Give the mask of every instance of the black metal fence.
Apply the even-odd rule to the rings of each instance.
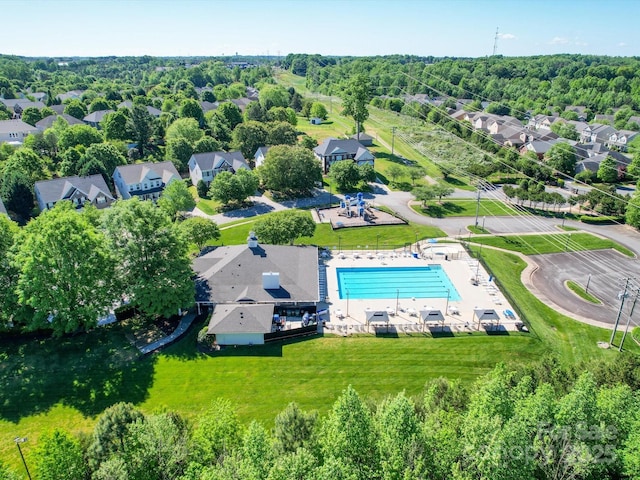
[[[318,333],[318,326],[315,324],[304,327],[296,328],[264,334],[264,338],[265,342],[267,342],[285,339],[311,335]]]

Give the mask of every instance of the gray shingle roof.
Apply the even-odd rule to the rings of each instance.
[[[54,203],[68,198],[77,190],[83,193],[92,203],[98,195],[102,194],[109,200],[113,201],[115,200],[111,194],[104,179],[101,174],[97,174],[86,177],[73,176],[35,182],[34,188],[39,194],[41,200],[46,204],[51,202]]]
[[[51,115],[37,122],[35,125],[39,130],[45,130],[51,127],[58,117],[61,117],[65,119],[69,125],[73,125],[80,124],[84,125],[84,122],[70,115],[66,114],[60,115],[56,114],[55,115]]]
[[[85,116],[83,119],[86,122],[96,123],[100,123],[103,119],[105,115],[109,114],[114,112],[115,111],[110,109],[108,110],[99,110],[91,113]]]
[[[0,214],[4,214],[7,215],[7,211],[3,203],[1,197],[0,200]]]
[[[354,139],[343,139],[329,138],[324,140],[322,144],[314,148],[315,153],[323,157],[330,156],[337,152],[343,152],[349,155],[355,155],[356,159],[361,158],[365,151],[370,153],[364,146]]]
[[[196,163],[202,171],[207,171],[222,167],[223,162],[229,164],[235,172],[243,168],[250,169],[245,159],[240,151],[227,152],[221,151],[216,152],[207,152],[195,154],[192,155]]]
[[[209,334],[253,333],[269,333],[271,329],[274,305],[262,305],[248,304],[222,304],[215,307],[210,320],[207,332]]]
[[[181,178],[173,163],[169,161],[155,163],[151,162],[120,166],[116,167],[115,172],[119,172],[125,183],[129,185],[140,183],[144,178],[153,179],[160,178],[165,185],[173,178],[178,179]]]
[[[21,120],[0,120],[0,134],[13,133],[35,133],[38,131],[37,128],[26,123]]]
[[[250,303],[319,302],[318,257],[317,247],[301,246],[260,245],[256,248],[250,248],[246,245],[219,247],[212,251],[195,259],[193,263],[193,268],[197,275],[196,286],[196,302],[237,303],[241,301]],[[265,290],[262,285],[262,275],[266,272],[279,272],[281,289],[277,290]]]

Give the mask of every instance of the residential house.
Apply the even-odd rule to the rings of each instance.
[[[57,95],[57,99],[62,103],[64,103],[68,100],[81,99],[82,96],[84,92],[83,90],[74,90],[59,94]]]
[[[616,162],[618,169],[625,170],[631,162],[631,158],[615,150],[609,150],[603,143],[595,142],[596,143],[580,144],[576,145],[576,155],[578,159],[576,163],[576,173],[586,170],[597,172],[602,161],[608,157],[613,158]]]
[[[156,163],[150,162],[120,166],[116,167],[113,176],[114,183],[118,197],[126,200],[135,196],[143,200],[157,200],[166,186],[172,181],[182,179],[172,162],[166,161]]]
[[[537,155],[538,159],[542,159],[546,153],[554,144],[560,141],[557,139],[551,139],[549,140],[533,140],[528,142],[521,147],[519,151],[523,155],[528,152],[533,152]]]
[[[5,142],[12,144],[18,145],[23,143],[23,141],[29,134],[38,132],[37,128],[26,123],[21,120],[0,120],[0,143]]]
[[[66,105],[64,104],[61,104],[57,105],[52,105],[48,108],[51,108],[56,114],[61,115],[63,114],[66,107]]]
[[[1,198],[0,199],[0,214],[3,214],[8,216],[8,214],[4,204]]]
[[[375,158],[371,152],[360,143],[352,139],[344,139],[328,138],[323,141],[323,143],[313,149],[314,153],[321,163],[323,171],[325,174],[329,171],[331,164],[337,161],[348,160],[352,160],[356,162],[358,166],[365,164],[374,165]]]
[[[608,148],[615,148],[623,152],[627,152],[628,144],[640,133],[635,131],[623,130],[619,130],[621,131],[616,131],[610,134],[608,139],[605,143]]]
[[[152,106],[145,106],[148,112],[152,117],[159,118],[162,113],[162,111]],[[131,100],[126,100],[117,105],[117,109],[126,108],[131,110],[134,104]]]
[[[108,187],[102,175],[97,174],[86,177],[73,176],[35,182],[34,188],[35,196],[41,211],[52,208],[58,202],[64,200],[70,201],[78,208],[82,208],[85,204],[90,204],[100,209],[110,206],[115,200]]]
[[[552,124],[561,117],[555,116],[550,116],[538,114],[530,118],[527,124],[527,128],[531,130],[550,130]]]
[[[615,115],[600,114],[596,114],[594,117],[594,122],[599,123],[604,123],[612,125],[614,125],[615,119]]]
[[[197,185],[200,180],[203,180],[208,187],[217,174],[224,171],[235,173],[240,169],[245,169],[250,170],[250,168],[240,151],[227,152],[221,151],[216,152],[209,152],[193,154],[188,163],[190,177],[193,185]]]
[[[108,110],[100,110],[90,113],[83,118],[83,121],[87,124],[95,128],[100,129],[100,125],[106,115],[115,111],[108,108]]]
[[[263,164],[266,157],[267,151],[268,153],[269,147],[267,146],[263,146],[259,147],[254,155],[254,164],[256,168],[262,165]]]
[[[589,125],[580,132],[580,143],[589,143],[596,142],[603,143],[608,140],[610,135],[616,131],[612,126],[595,123]]]
[[[565,111],[571,111],[576,113],[578,117],[578,121],[582,122],[586,122],[587,120],[587,107],[585,106],[575,106],[571,105],[566,107],[565,106]]]
[[[67,121],[68,125],[84,125],[84,122],[70,115],[66,114],[55,114],[44,118],[40,121],[36,122],[35,127],[41,132],[51,127],[58,118],[62,118]]]
[[[212,110],[216,110],[220,104],[217,102],[200,101],[199,103],[203,111],[203,113],[206,113]]]
[[[37,101],[32,101],[28,99],[24,98],[20,98],[16,99],[0,99],[1,102],[6,106],[9,111],[11,111],[14,119],[20,119],[23,111],[27,108],[33,107],[39,110],[46,106],[43,102]]]
[[[244,112],[248,104],[252,101],[248,98],[244,97],[244,98],[233,99],[229,100],[236,105],[242,111],[240,112]]]
[[[318,249],[312,246],[259,245],[252,231],[245,245],[219,247],[193,260],[193,268],[196,274],[196,302],[199,312],[202,307],[213,307],[213,312],[206,333],[215,335],[218,345],[258,345],[265,343],[265,336],[274,330],[274,321],[279,324],[292,319],[301,320],[305,314],[315,314],[320,297]]]

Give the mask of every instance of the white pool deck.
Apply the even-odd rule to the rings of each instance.
[[[465,250],[458,244],[452,243],[429,246],[423,244],[422,255],[415,259],[408,251],[374,250],[333,252],[332,256],[325,259],[327,283],[327,303],[330,316],[325,327],[328,333],[348,334],[357,333],[375,333],[374,326],[366,324],[366,310],[389,311],[389,329],[398,333],[452,331],[450,332],[493,331],[499,330],[516,331],[522,325],[517,317],[507,318],[504,311],[516,312],[503,295],[477,260],[469,257]],[[440,265],[446,273],[460,296],[460,300],[449,301],[445,298],[397,298],[397,291],[393,285],[389,285],[389,297],[382,299],[367,299],[339,298],[336,267],[378,267],[382,266],[411,267],[426,266],[431,264]],[[420,310],[440,310],[444,316],[444,322],[422,323],[420,315]],[[493,310],[500,316],[499,321],[479,321],[474,312],[478,309]],[[387,327],[386,323],[377,325],[377,330],[384,332]],[[478,285],[473,285],[471,279],[477,277],[479,281]]]

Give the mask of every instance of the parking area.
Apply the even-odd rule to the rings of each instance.
[[[549,306],[562,313],[587,323],[608,327],[614,324],[620,304],[618,295],[623,289],[623,278],[632,277],[640,278],[640,260],[627,257],[613,250],[599,250],[587,252],[575,252],[540,255],[535,255],[530,257],[538,267],[530,276],[528,280],[534,294]],[[597,306],[580,298],[567,288],[565,283],[570,280],[576,282],[584,288],[589,283],[588,292],[598,298],[603,303]],[[625,307],[624,314],[629,310]]]

